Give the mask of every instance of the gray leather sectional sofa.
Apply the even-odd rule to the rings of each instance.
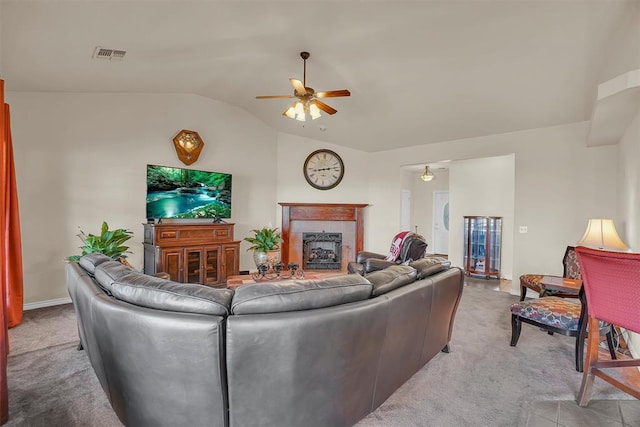
[[[234,291],[173,282],[135,272],[100,254],[90,254],[67,266],[67,283],[77,316],[80,339],[98,378],[120,420],[127,426],[319,426],[351,426],[375,409],[426,363],[441,351],[448,351],[456,309],[463,290],[463,272],[459,269],[427,258],[408,265],[397,265],[365,276],[354,274],[318,280],[284,281],[243,285]]]

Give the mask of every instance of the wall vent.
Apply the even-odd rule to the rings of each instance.
[[[94,50],[92,58],[95,59],[119,60],[123,59],[127,51],[122,50],[118,50],[103,48],[98,46]]]

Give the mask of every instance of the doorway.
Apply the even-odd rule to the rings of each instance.
[[[449,251],[449,191],[433,191],[433,252],[436,254],[448,255]]]

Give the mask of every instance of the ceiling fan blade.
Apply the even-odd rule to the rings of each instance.
[[[296,79],[290,78],[290,81],[294,88],[297,95],[302,96],[306,95],[306,89],[301,81]]]
[[[290,95],[283,95],[279,96],[256,96],[256,99],[275,99],[290,98],[294,98],[294,96]]]
[[[333,108],[322,102],[314,99],[309,103],[316,105],[317,107],[330,115],[332,115],[336,113],[338,111]]]
[[[331,91],[319,92],[315,93],[315,97],[320,98],[339,97],[350,96],[350,91],[345,89],[346,90],[335,90]]]

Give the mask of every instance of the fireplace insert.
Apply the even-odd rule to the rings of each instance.
[[[323,232],[306,232],[302,234],[303,254],[303,270],[340,270],[342,262],[342,233],[329,233]]]

